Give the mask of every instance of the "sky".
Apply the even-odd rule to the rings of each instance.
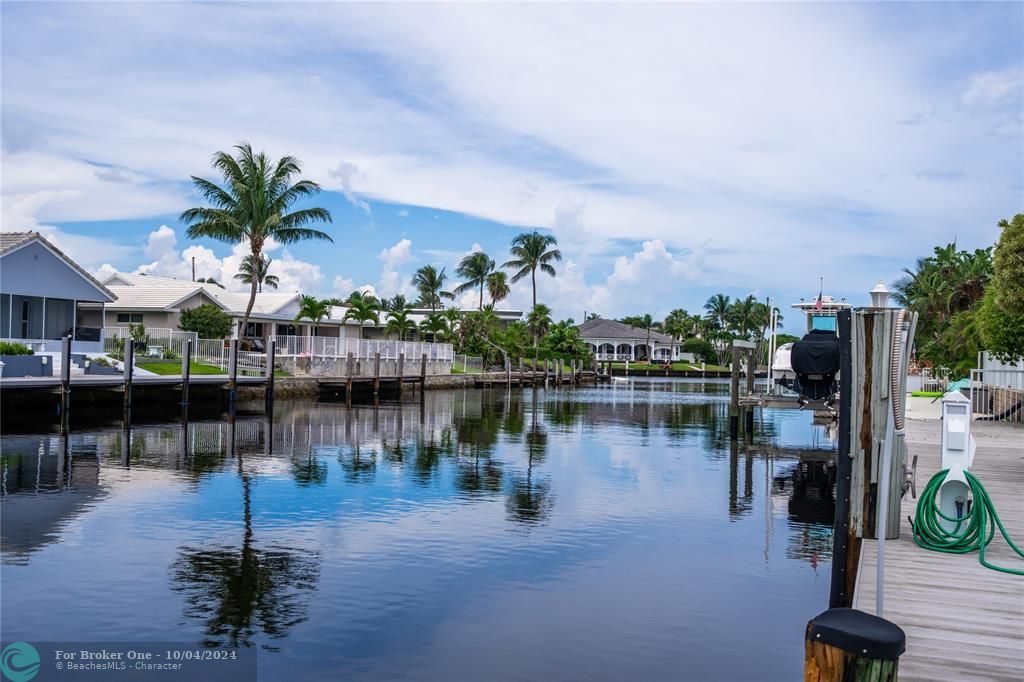
[[[955,240],[969,250],[994,244],[998,221],[1024,210],[1024,3],[553,4],[0,3],[2,74],[0,193],[3,231],[40,230],[85,267],[98,274],[120,270],[189,278],[195,256],[198,276],[213,276],[233,287],[243,248],[186,237],[179,213],[200,203],[189,176],[217,179],[209,159],[242,139],[273,156],[298,156],[305,176],[323,185],[315,203],[332,211],[332,241],[268,247],[282,290],[343,297],[357,287],[413,297],[410,275],[423,264],[443,265],[452,276],[459,258],[480,248],[501,264],[516,233],[536,228],[556,235],[563,255],[556,278],[539,277],[538,296],[561,318],[594,313],[609,317],[648,312],[659,318],[677,306],[696,313],[712,293],[771,298],[781,306],[817,296],[820,276],[826,293],[861,304],[879,278],[890,283],[934,246]],[[529,309],[531,289],[524,280],[501,306]],[[789,313],[786,330],[800,332],[798,315]]]

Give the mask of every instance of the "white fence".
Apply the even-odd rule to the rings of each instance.
[[[185,341],[192,339],[194,349],[198,340],[196,332],[188,332],[166,328],[145,328],[143,338],[137,341],[137,354],[150,357],[165,357],[180,358]],[[103,348],[105,353],[118,353],[123,351],[123,344],[126,339],[132,339],[131,328],[127,326],[107,327],[103,329]]]
[[[1018,423],[1024,423],[1024,369],[971,369],[969,394],[972,412],[975,418]]]
[[[483,358],[478,356],[469,356],[462,354],[453,355],[453,371],[460,373],[479,373],[483,372]]]
[[[283,357],[346,358],[352,352],[354,360],[366,360],[374,358],[379,352],[382,360],[397,360],[402,354],[408,362],[420,360],[425,352],[428,361],[451,362],[455,358],[452,344],[385,340],[374,340],[310,336],[276,336],[276,356]]]

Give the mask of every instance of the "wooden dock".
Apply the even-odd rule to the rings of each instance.
[[[907,649],[900,661],[900,680],[933,682],[979,680],[1024,681],[1024,577],[989,570],[979,564],[977,553],[957,555],[928,551],[915,546],[907,516],[914,517],[916,501],[908,493],[902,502],[900,538],[886,542],[884,617],[902,627],[907,634]],[[988,491],[1009,535],[1020,545],[1024,544],[1024,428],[1018,425],[974,421],[971,428],[978,445],[972,470]],[[919,493],[940,467],[940,422],[936,420],[908,420],[906,432],[908,459],[918,456],[916,483]],[[875,613],[876,541],[864,540],[853,606],[868,613]],[[1024,569],[1024,561],[1017,557],[998,534],[986,552],[986,559],[997,565]]]

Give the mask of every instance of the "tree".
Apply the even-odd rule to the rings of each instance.
[[[997,225],[1003,230],[996,245],[994,259],[995,285],[997,290],[998,304],[1011,312],[1024,314],[1024,212],[1014,215],[1012,221],[1002,220]]]
[[[404,295],[400,294],[397,294],[390,299],[385,299],[380,302],[381,309],[386,312],[394,312],[406,310],[411,308]]]
[[[184,331],[195,332],[200,339],[222,339],[231,334],[231,317],[215,305],[209,304],[203,304],[194,308],[181,310],[178,328]]]
[[[700,338],[692,337],[683,342],[681,350],[685,353],[693,353],[697,359],[705,362],[712,361],[715,357],[715,350],[709,341]]]
[[[239,268],[239,273],[235,275],[235,279],[242,281],[244,283],[251,284],[255,278],[258,292],[262,292],[263,285],[276,289],[279,287],[279,278],[274,275],[268,274],[269,267],[272,261],[270,258],[262,255],[257,259],[253,254],[248,254],[242,261]]]
[[[662,325],[663,331],[671,336],[676,340],[679,340],[686,336],[690,327],[690,317],[687,311],[682,309],[673,309],[666,317]]]
[[[310,336],[314,335],[315,327],[321,320],[330,315],[330,303],[326,300],[319,300],[313,296],[301,295],[299,303],[299,309],[295,317],[295,321],[298,322],[303,319],[307,319],[311,321],[310,332]]]
[[[495,261],[482,252],[473,252],[464,257],[455,272],[466,281],[456,287],[455,293],[460,294],[473,289],[479,288],[479,300],[478,309],[483,310],[483,293],[487,277],[495,268]]]
[[[246,141],[235,146],[237,157],[222,151],[214,155],[211,166],[222,174],[223,186],[199,177],[192,176],[193,185],[210,206],[190,208],[181,214],[180,220],[188,226],[186,234],[189,239],[209,238],[224,242],[246,244],[254,259],[261,259],[264,247],[268,240],[287,245],[310,239],[333,241],[327,233],[308,226],[315,224],[331,222],[331,215],[326,208],[311,207],[292,210],[296,203],[319,193],[321,187],[313,181],[301,179],[292,182],[302,172],[298,160],[291,156],[284,156],[274,164],[263,152],[256,154]],[[254,278],[251,283],[249,300],[239,328],[245,331],[256,298],[258,283]]]
[[[535,358],[539,342],[539,338],[547,334],[552,322],[551,309],[547,306],[543,304],[536,304],[527,317],[526,323],[534,339]]]
[[[447,276],[443,267],[439,271],[432,265],[427,265],[417,269],[412,279],[412,285],[416,288],[419,295],[418,305],[422,307],[429,307],[433,313],[442,305],[442,299],[454,299],[454,294],[443,289]]]
[[[727,325],[728,312],[730,307],[731,298],[728,296],[719,293],[710,297],[704,305],[706,313],[706,319],[715,322],[720,329],[725,329]]]
[[[648,363],[652,358],[651,337],[652,331],[661,325],[656,322],[651,314],[645,313],[644,315],[634,316],[629,316],[622,319],[622,322],[631,326],[644,330],[646,334],[646,345],[647,357]]]
[[[380,324],[379,314],[380,306],[376,299],[371,296],[360,296],[356,297],[350,296],[348,303],[348,307],[343,318],[344,322],[351,319],[356,320],[359,324],[359,338],[361,339],[363,335],[363,327],[366,322],[372,322],[375,327]]]
[[[512,241],[510,252],[513,258],[503,264],[502,267],[516,270],[512,277],[512,283],[516,283],[528,275],[531,276],[533,308],[537,307],[536,282],[536,273],[537,268],[553,277],[557,274],[551,262],[563,260],[561,252],[556,248],[557,240],[553,235],[543,235],[536,231],[518,234]]]
[[[214,285],[222,289],[225,289],[224,285],[212,277],[201,277],[196,280],[197,283],[206,283]]]
[[[404,341],[407,333],[414,332],[417,328],[416,323],[410,319],[408,309],[389,310],[388,319],[385,326],[385,335],[395,333],[399,334],[399,340]]]
[[[429,336],[431,340],[436,342],[439,339],[446,342],[451,341],[452,329],[448,320],[443,316],[436,313],[431,313],[420,324],[420,333],[425,337]]]
[[[492,301],[492,306],[508,297],[511,292],[506,272],[496,271],[491,273],[487,276],[486,283],[489,295]]]

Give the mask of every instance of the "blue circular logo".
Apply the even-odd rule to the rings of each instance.
[[[0,669],[5,677],[13,682],[27,682],[36,676],[40,667],[40,658],[36,649],[30,644],[23,642],[15,642],[4,648],[0,662]]]

